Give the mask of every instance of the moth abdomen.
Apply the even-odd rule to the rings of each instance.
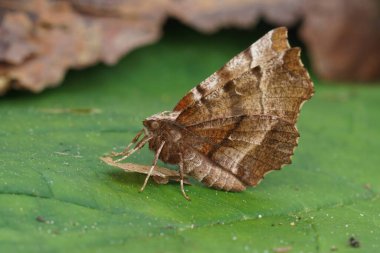
[[[187,150],[184,156],[183,163],[184,161],[184,172],[188,175],[193,177],[207,186],[210,187],[221,190],[230,191],[242,191],[246,189],[245,185],[232,174],[213,162],[207,157],[194,150]]]
[[[244,184],[233,175],[220,167],[217,166],[212,168],[209,174],[200,181],[206,185],[206,186],[221,190],[230,191],[235,191],[237,192],[245,190],[245,188]]]

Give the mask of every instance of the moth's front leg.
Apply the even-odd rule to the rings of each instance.
[[[180,178],[180,185],[182,194],[184,197],[186,199],[190,201],[191,200],[189,196],[185,193],[184,186],[184,164],[183,157],[182,153],[179,153],[180,160],[179,164],[180,170],[179,168]]]
[[[163,141],[160,145],[156,152],[152,165],[146,177],[142,187],[141,186],[140,192],[142,192],[145,188],[150,177],[153,171],[157,164],[157,162],[159,158],[161,152],[165,144],[165,141]]]

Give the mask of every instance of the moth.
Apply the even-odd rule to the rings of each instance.
[[[291,158],[298,143],[299,133],[295,125],[303,103],[312,97],[314,91],[313,84],[307,71],[300,60],[300,48],[291,48],[288,42],[286,27],[280,27],[269,32],[248,48],[234,57],[221,68],[188,92],[171,111],[162,112],[147,118],[142,122],[144,126],[124,151],[113,155],[121,157],[114,162],[119,162],[125,159],[148,143],[151,150],[156,153],[141,190],[144,189],[159,159],[166,163],[179,165],[180,184],[183,197],[189,199],[184,189],[184,176],[194,178],[209,187],[221,190],[239,192],[258,184],[268,172],[279,169],[291,162]],[[134,144],[135,148],[129,148]]]

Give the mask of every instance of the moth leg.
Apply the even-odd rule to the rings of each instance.
[[[135,152],[140,149],[151,139],[153,138],[151,137],[146,136],[141,140],[139,140],[141,141],[137,143],[135,147],[124,154],[124,156],[114,161],[116,162],[116,163],[126,159],[127,158]]]
[[[122,152],[112,152],[111,156],[113,157],[118,156],[119,156],[127,154],[131,146],[137,142],[140,137],[144,132],[144,129],[142,129],[142,131],[141,129],[128,145]]]
[[[146,177],[142,187],[141,186],[140,192],[142,192],[145,188],[147,184],[148,180],[150,177],[156,165],[160,154],[165,143],[165,141],[163,141],[157,151],[155,155],[153,163]]]
[[[190,201],[191,200],[189,196],[185,193],[184,186],[184,167],[183,169],[184,164],[182,156],[182,153],[178,154],[180,155],[180,161],[179,165],[180,167],[179,171],[180,175],[180,185],[182,194],[186,200]]]

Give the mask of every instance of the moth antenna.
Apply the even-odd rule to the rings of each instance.
[[[128,145],[126,149],[128,149],[128,146],[129,148],[132,144],[136,143],[142,134],[145,133],[144,128],[140,130],[137,134],[132,140],[130,144]]]
[[[127,152],[123,153],[124,155],[124,156],[114,161],[116,163],[120,162],[120,161],[124,160],[134,153],[135,152],[142,148],[147,142],[153,138],[153,136],[146,136],[138,142],[135,147]]]
[[[144,129],[141,129],[128,145],[122,152],[117,152],[119,153],[113,152],[111,156],[113,157],[117,156],[124,155],[128,152],[131,146],[137,142],[141,135],[145,132]]]
[[[146,177],[142,187],[141,186],[140,192],[142,192],[145,188],[150,177],[157,163],[158,159],[163,147],[164,147],[165,143],[165,141],[163,141],[157,151],[155,155],[153,163]]]

